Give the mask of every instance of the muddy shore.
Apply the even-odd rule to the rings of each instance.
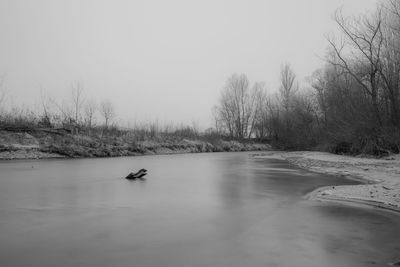
[[[284,152],[272,151],[257,155],[256,158],[270,158],[286,160],[299,167],[315,172],[333,175],[345,176],[362,182],[360,185],[350,185],[332,186],[319,188],[308,194],[306,198],[315,200],[353,203],[386,209],[400,213],[400,155],[395,155],[380,159],[372,158],[344,156],[321,152],[302,151],[298,152]]]

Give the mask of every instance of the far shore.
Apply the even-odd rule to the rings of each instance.
[[[319,188],[306,195],[306,198],[314,200],[340,202],[357,204],[380,208],[400,213],[400,155],[398,154],[379,159],[373,158],[358,157],[339,155],[323,152],[304,151],[292,152],[271,151],[254,156],[257,158],[272,158],[285,160],[299,167],[315,172],[333,175],[339,175],[348,177],[363,182],[359,185],[347,185],[331,186]]]
[[[232,140],[225,140],[219,139],[209,140],[198,138],[163,138],[143,140],[134,140],[129,136],[122,137],[114,136],[101,137],[64,133],[56,133],[39,131],[25,132],[20,132],[0,130],[0,160],[35,159],[66,158],[92,158],[109,157],[132,156],[163,154],[197,153],[206,152],[224,152],[247,151],[261,151],[270,150],[271,146],[267,143],[245,142],[240,142]]]

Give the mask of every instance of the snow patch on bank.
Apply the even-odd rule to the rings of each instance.
[[[344,201],[368,205],[388,209],[395,211],[400,212],[400,155],[395,155],[380,159],[372,158],[344,156],[323,152],[302,151],[298,152],[280,152],[274,151],[257,155],[256,158],[270,158],[286,160],[299,167],[315,172],[327,174],[344,176],[365,182],[360,185],[353,185],[333,186],[320,188],[307,195],[308,198],[319,200]]]

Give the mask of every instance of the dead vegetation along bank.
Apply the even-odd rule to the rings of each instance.
[[[193,140],[182,138],[170,138],[154,140],[135,141],[129,135],[115,136],[93,136],[74,134],[61,131],[55,132],[44,131],[40,130],[25,132],[6,131],[4,130],[0,131],[0,159],[17,159],[40,158],[69,157],[67,158],[96,157],[106,157],[129,156],[155,154],[192,153],[208,152],[237,151],[270,150],[269,144],[244,143],[233,141],[214,140],[212,143],[205,140]]]

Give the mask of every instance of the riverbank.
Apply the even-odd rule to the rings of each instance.
[[[250,143],[242,143],[235,141],[213,140],[214,141],[200,140],[191,140],[183,138],[160,138],[152,140],[136,141],[131,135],[111,136],[92,136],[58,132],[40,131],[24,132],[4,131],[0,131],[0,160],[23,159],[60,158],[78,158],[131,156],[159,154],[198,153],[202,152],[243,151],[253,151],[270,150],[270,145],[266,144]]]
[[[327,174],[345,176],[363,182],[363,184],[357,185],[350,185],[334,186],[319,188],[308,194],[306,198],[323,201],[348,202],[372,206],[390,210],[400,212],[400,156],[399,154],[379,159],[373,158],[353,157],[321,152],[299,151],[301,152],[268,152],[255,156],[258,158],[270,158],[286,160],[299,167],[315,172]]]

